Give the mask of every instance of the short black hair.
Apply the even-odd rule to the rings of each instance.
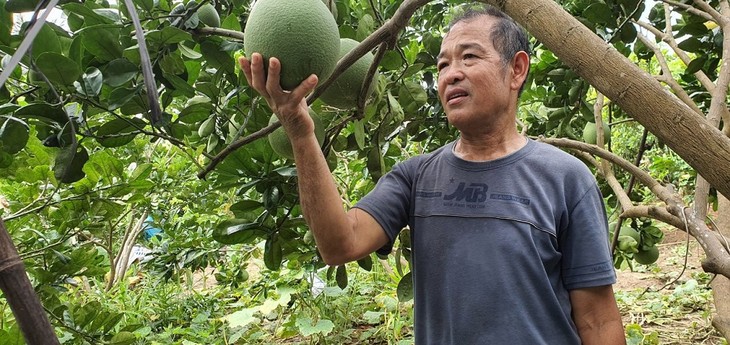
[[[493,46],[499,53],[502,60],[505,65],[509,63],[519,51],[524,51],[529,57],[531,53],[530,45],[528,36],[525,30],[509,16],[497,8],[489,5],[471,5],[455,16],[452,20],[449,26],[449,32],[458,22],[467,21],[483,16],[492,17],[497,19],[490,33]],[[527,77],[518,91],[521,93],[527,80]]]

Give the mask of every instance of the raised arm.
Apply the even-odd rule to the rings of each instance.
[[[362,258],[386,244],[388,239],[378,222],[368,213],[356,207],[346,212],[335,183],[314,133],[314,125],[309,115],[305,98],[317,86],[317,75],[311,75],[291,92],[283,90],[280,85],[281,64],[277,58],[269,59],[268,78],[264,72],[262,55],[253,53],[250,60],[242,58],[238,61],[250,86],[262,95],[281,123],[292,145],[297,171],[299,194],[303,215],[313,234],[320,253],[327,264],[336,265]]]

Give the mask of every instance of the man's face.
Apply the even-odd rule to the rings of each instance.
[[[509,64],[505,64],[492,44],[491,29],[497,19],[487,16],[480,16],[460,22],[453,26],[443,41],[437,63],[438,73],[438,94],[450,123],[461,130],[493,120],[508,112],[516,101],[515,96],[517,92],[511,82],[512,77]]]

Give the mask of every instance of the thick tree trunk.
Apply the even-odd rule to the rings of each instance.
[[[714,301],[716,308],[716,314],[713,318],[712,324],[722,333],[725,338],[730,339],[730,280],[726,277],[717,275],[712,283]],[[719,195],[718,217],[716,223],[721,233],[730,241],[730,200]]]
[[[59,344],[57,337],[37,296],[26,274],[24,266],[1,218],[0,219],[0,287],[7,301],[26,340],[29,345],[48,345]]]
[[[521,24],[565,63],[597,89],[617,104],[677,153],[723,195],[730,198],[730,140],[706,120],[669,92],[657,81],[596,35],[552,0],[479,0],[497,6]]]

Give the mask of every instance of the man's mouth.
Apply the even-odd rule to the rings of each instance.
[[[447,104],[451,104],[455,103],[468,96],[468,93],[464,91],[456,91],[447,95]]]

